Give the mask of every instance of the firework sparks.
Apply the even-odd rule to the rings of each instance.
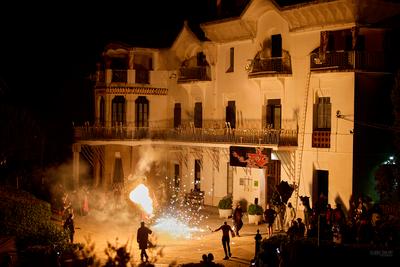
[[[191,227],[177,218],[172,216],[166,216],[158,219],[157,219],[155,224],[153,227],[154,229],[158,229],[159,231],[163,231],[167,232],[173,236],[176,237],[182,237],[188,239],[192,238],[192,233],[197,232],[204,232],[204,230],[203,230],[198,227]]]

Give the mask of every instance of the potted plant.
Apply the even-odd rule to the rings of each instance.
[[[248,213],[249,223],[254,223],[257,225],[263,221],[263,209],[260,205],[256,204],[250,204],[247,210]]]
[[[221,218],[229,218],[232,214],[232,205],[233,201],[232,200],[232,196],[229,195],[224,197],[218,202],[219,216]]]

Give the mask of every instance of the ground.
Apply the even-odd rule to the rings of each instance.
[[[157,246],[153,253],[163,247],[163,256],[157,258],[157,266],[166,266],[173,262],[179,264],[200,262],[203,254],[213,253],[215,260],[213,260],[226,266],[250,266],[250,261],[254,257],[255,243],[255,235],[258,228],[264,239],[266,236],[266,224],[259,225],[249,224],[247,216],[243,217],[244,225],[240,232],[240,237],[234,237],[231,241],[231,249],[232,257],[228,260],[224,260],[224,253],[221,241],[222,231],[213,232],[209,229],[215,229],[222,225],[225,219],[219,217],[217,207],[205,206],[198,214],[204,218],[198,227],[203,231],[193,233],[190,239],[182,236],[174,236],[156,227],[156,225],[149,223],[149,228],[153,230],[155,242]],[[109,242],[114,245],[118,242],[119,245],[127,244],[128,250],[132,252],[135,262],[138,262],[140,254],[136,240],[136,232],[140,224],[140,216],[134,216],[126,211],[114,212],[110,215],[103,212],[93,210],[87,216],[75,216],[75,222],[76,232],[74,242],[87,243],[86,239],[89,237],[95,245],[95,252],[97,257],[104,260],[106,257],[104,250]],[[231,218],[226,221],[232,226]]]

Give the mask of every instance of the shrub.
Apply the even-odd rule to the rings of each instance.
[[[260,205],[256,204],[250,204],[248,208],[248,214],[251,215],[263,215],[263,209]]]
[[[218,206],[219,209],[232,209],[232,202],[233,204],[232,196],[228,196],[230,195],[226,196],[219,201]]]
[[[17,246],[20,249],[24,249],[30,246],[43,246],[66,243],[67,241],[67,237],[62,228],[51,221],[51,213],[50,204],[36,198],[32,195],[26,192],[22,192],[11,188],[0,187],[0,235],[16,236]]]

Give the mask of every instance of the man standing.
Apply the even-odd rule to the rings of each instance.
[[[75,230],[73,216],[72,212],[71,214],[70,212],[67,218],[64,223],[63,227],[65,232],[67,232],[71,243],[73,243],[73,241]]]
[[[237,203],[236,207],[233,214],[233,219],[236,236],[240,237],[239,232],[243,225],[242,216],[243,218],[243,211],[241,207],[240,203]]]
[[[152,232],[149,228],[146,227],[144,222],[142,220],[141,225],[141,226],[137,231],[137,241],[139,245],[139,248],[141,251],[140,257],[142,262],[144,261],[144,256],[146,259],[146,263],[148,260],[148,256],[146,252],[146,248],[147,250],[149,240],[148,239],[149,235],[153,233]]]
[[[264,212],[264,218],[267,225],[268,232],[268,236],[271,237],[273,233],[273,226],[275,219],[275,218],[277,214],[275,210],[271,208],[269,204],[267,204],[266,209]]]
[[[228,258],[232,256],[230,249],[230,238],[229,231],[234,238],[235,234],[230,225],[228,225],[226,221],[225,221],[223,225],[213,231],[214,232],[221,230],[222,230],[222,244],[224,249],[225,255],[224,261],[225,260],[230,259]]]

